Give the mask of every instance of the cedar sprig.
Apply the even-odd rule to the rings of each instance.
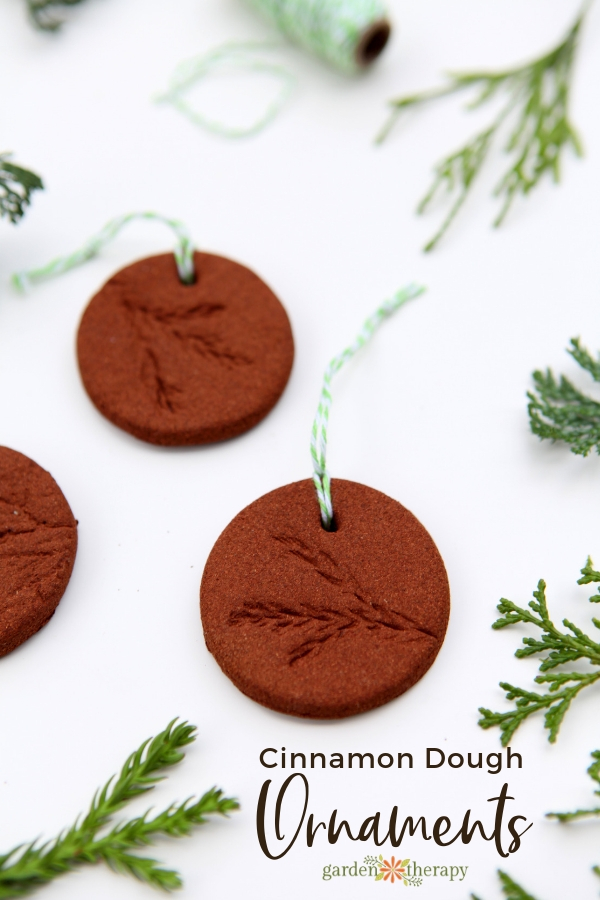
[[[507,682],[500,682],[500,686],[506,691],[506,700],[515,701],[515,707],[507,712],[495,712],[483,707],[479,709],[482,717],[478,723],[484,729],[499,726],[502,746],[507,746],[518,727],[532,714],[545,710],[544,722],[550,742],[555,742],[562,722],[573,700],[585,688],[600,680],[600,643],[594,641],[578,627],[567,619],[562,620],[565,632],[556,627],[550,618],[545,595],[546,583],[540,580],[527,609],[503,598],[496,607],[502,615],[492,626],[496,630],[520,623],[532,625],[540,629],[541,638],[523,637],[523,646],[514,653],[519,658],[525,658],[538,654],[543,654],[539,667],[540,674],[534,679],[537,684],[548,686],[545,693],[528,691]],[[578,584],[600,581],[600,572],[594,570],[589,556]],[[587,672],[556,670],[559,666],[585,660],[593,668]],[[593,625],[600,630],[600,619],[592,618]],[[590,600],[595,603],[599,598],[595,595]]]
[[[467,109],[479,108],[491,100],[503,99],[499,113],[490,125],[437,165],[432,186],[418,206],[418,214],[424,213],[441,190],[445,190],[449,211],[440,228],[423,249],[430,252],[437,245],[460,210],[484,164],[496,137],[506,122],[508,133],[503,149],[510,158],[509,167],[494,190],[494,195],[501,199],[501,208],[493,224],[497,227],[503,222],[517,194],[527,195],[547,173],[558,183],[560,176],[560,162],[564,149],[570,146],[579,157],[582,153],[581,143],[569,118],[569,105],[571,84],[581,28],[591,1],[586,0],[578,16],[564,38],[549,52],[524,65],[497,72],[478,71],[469,73],[450,73],[445,87],[391,100],[392,114],[376,140],[380,144],[387,136],[404,110],[470,89],[475,89],[478,93]]]
[[[548,813],[546,817],[556,819],[564,823],[570,822],[587,817],[596,817],[600,816],[600,807],[586,809],[579,809],[571,812],[563,813]],[[596,750],[591,753],[593,761],[587,770],[588,773],[596,784],[600,786],[600,751]],[[600,865],[593,866],[593,871],[600,876]],[[594,791],[595,796],[600,796],[600,789]]]
[[[165,778],[165,770],[179,763],[184,757],[183,748],[195,740],[195,726],[173,720],[165,730],[152,739],[147,740],[127,759],[118,776],[114,776],[95,794],[87,813],[54,839],[41,843],[37,841],[16,847],[0,857],[0,899],[22,897],[58,876],[85,864],[105,863],[115,871],[131,875],[155,887],[170,891],[183,886],[177,871],[161,868],[155,859],[135,854],[135,850],[149,845],[159,836],[179,837],[189,835],[194,827],[206,822],[208,816],[216,814],[224,815],[238,808],[237,800],[223,796],[222,791],[213,787],[196,801],[189,799],[180,804],[175,803],[151,818],[149,810],[143,815],[115,825],[106,833],[100,834],[112,817],[133,799],[152,790],[157,783]]]
[[[75,5],[83,1],[81,0],[26,0],[29,16],[36,27],[42,30],[51,31],[55,31],[60,28],[64,20],[57,13],[57,9],[61,7]]]
[[[600,403],[580,391],[562,374],[557,380],[550,368],[545,371],[536,370],[532,375],[536,388],[527,394],[529,400],[528,409],[531,431],[542,439],[549,439],[553,441],[563,441],[569,444],[573,453],[585,456],[594,448],[600,455]],[[596,359],[581,345],[579,338],[571,338],[571,346],[567,350],[580,366],[591,375],[595,382],[600,382],[600,354]]]
[[[588,556],[585,566],[581,570],[582,576],[577,583],[581,585],[600,582],[600,572],[594,569],[591,557]],[[600,587],[599,587],[596,594],[594,594],[588,598],[590,603],[596,603],[600,602]]]
[[[562,813],[548,813],[546,817],[557,819],[562,822],[570,822],[581,818],[593,816],[600,816],[600,807],[578,810],[572,812]],[[600,786],[600,751],[596,750],[591,753],[593,761],[587,770],[588,773],[595,783]],[[600,875],[600,867],[596,866],[593,870]],[[595,795],[600,796],[600,789],[594,791]]]
[[[6,216],[15,225],[25,213],[25,208],[31,203],[31,196],[34,191],[43,189],[43,183],[39,176],[28,170],[9,162],[9,154],[3,153],[0,157],[0,216]]]
[[[501,884],[503,893],[507,900],[536,900],[533,896],[528,893],[509,876],[504,872],[498,869],[498,874]],[[471,893],[471,900],[479,900],[479,898],[475,895]]]

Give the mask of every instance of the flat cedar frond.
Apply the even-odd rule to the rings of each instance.
[[[557,819],[562,822],[570,822],[581,818],[593,816],[600,816],[600,808],[592,808],[588,809],[564,813],[548,813],[546,817]],[[587,771],[596,784],[600,786],[600,751],[596,750],[591,753],[593,761]],[[600,789],[594,791],[595,795],[600,796]],[[598,867],[594,870],[597,871]]]
[[[393,112],[376,141],[382,142],[392,129],[400,114],[406,109],[473,88],[479,91],[469,108],[479,107],[493,98],[502,97],[504,101],[497,116],[490,125],[436,166],[433,184],[419,205],[418,212],[424,213],[440,190],[444,190],[450,209],[440,228],[424,249],[428,252],[435,247],[447,230],[465,201],[476,178],[483,166],[493,141],[505,125],[508,132],[503,149],[511,160],[508,169],[496,187],[494,195],[501,199],[501,208],[494,222],[495,227],[501,224],[517,194],[527,195],[547,173],[557,182],[560,177],[560,160],[564,149],[569,145],[578,156],[582,153],[580,141],[569,119],[570,87],[581,27],[589,6],[588,0],[563,40],[549,52],[527,64],[498,72],[453,73],[448,75],[448,84],[440,89],[424,92],[390,101]]]
[[[56,31],[63,23],[63,19],[56,15],[57,8],[74,5],[83,1],[81,0],[26,0],[29,14],[31,19],[37,28],[48,31]]]
[[[581,570],[582,576],[577,583],[580,585],[592,583],[596,582],[600,582],[600,572],[594,570],[591,558],[588,556],[586,564]],[[600,602],[600,586],[597,593],[589,597],[589,602],[594,603]]]
[[[505,873],[498,869],[498,875],[501,882],[502,891],[507,900],[537,900],[533,896],[528,893]],[[472,900],[478,900],[480,899],[473,894],[471,896]]]
[[[541,631],[541,638],[523,637],[523,646],[516,651],[517,658],[525,658],[538,654],[542,655],[535,683],[548,687],[542,692],[528,691],[505,682],[499,684],[506,692],[506,700],[515,701],[514,709],[502,713],[480,708],[481,718],[478,723],[483,729],[499,726],[501,733],[501,744],[506,747],[520,724],[534,713],[545,710],[544,722],[550,742],[555,742],[561,725],[571,703],[580,692],[600,679],[600,645],[567,619],[562,620],[565,632],[556,627],[550,618],[545,595],[545,582],[540,580],[527,609],[503,598],[497,608],[502,615],[491,627],[498,629],[519,623],[532,625]],[[582,584],[600,580],[600,573],[593,569],[590,557],[581,572],[583,577],[577,582]],[[559,667],[582,660],[593,668],[585,672],[555,670]],[[600,620],[593,618],[594,627],[600,628]]]
[[[173,720],[165,730],[152,739],[147,740],[127,759],[118,776],[113,776],[94,797],[87,814],[54,839],[41,844],[37,842],[18,846],[0,857],[0,899],[22,897],[56,877],[84,864],[105,863],[115,871],[131,875],[144,882],[167,891],[181,887],[182,882],[177,872],[161,868],[154,859],[137,855],[132,851],[151,844],[157,836],[179,837],[190,834],[193,828],[206,822],[208,816],[216,814],[225,815],[239,807],[237,801],[223,796],[220,790],[212,788],[198,800],[172,804],[167,809],[151,818],[149,813],[115,825],[109,832],[99,836],[99,832],[128,801],[153,789],[154,785],[165,777],[164,770],[179,763],[184,757],[183,747],[195,740],[195,726]]]
[[[24,214],[26,206],[31,203],[31,196],[34,191],[43,189],[43,182],[36,174],[9,162],[9,154],[0,154],[0,216],[6,216],[14,225],[20,220]]]
[[[531,431],[542,439],[549,439],[553,441],[563,441],[569,444],[573,453],[585,456],[594,448],[600,455],[600,403],[582,393],[563,375],[557,380],[551,370],[547,368],[546,373],[538,370],[533,373],[535,389],[527,394],[529,400],[528,409]],[[580,338],[573,338],[568,351],[582,368],[589,373],[596,382],[600,382],[600,356],[594,359],[588,351],[580,345]]]

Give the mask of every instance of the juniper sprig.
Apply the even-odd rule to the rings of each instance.
[[[573,453],[585,456],[594,448],[600,455],[600,403],[580,391],[562,374],[558,380],[550,369],[544,371],[536,370],[532,375],[536,388],[527,394],[529,400],[528,409],[531,431],[542,439],[549,439],[553,441],[563,441],[569,444]],[[581,347],[579,338],[571,338],[571,347],[566,349],[584,371],[588,372],[595,382],[600,382],[600,354],[595,360],[585,348]]]
[[[74,5],[83,1],[81,0],[26,0],[28,9],[29,16],[36,27],[42,30],[51,31],[56,31],[63,23],[63,19],[56,15],[57,8]]]
[[[503,98],[499,113],[490,125],[437,165],[432,186],[418,206],[418,214],[424,213],[443,187],[450,209],[440,228],[423,249],[429,252],[438,244],[464,203],[475,180],[484,164],[494,140],[506,122],[508,134],[503,149],[510,158],[509,167],[494,190],[494,196],[501,198],[501,207],[493,226],[501,225],[517,194],[527,195],[548,172],[557,183],[560,178],[560,160],[565,147],[570,146],[578,156],[582,155],[582,148],[576,132],[569,119],[569,103],[572,77],[582,25],[591,2],[586,0],[575,21],[565,36],[552,50],[529,63],[497,72],[480,71],[448,74],[449,83],[441,88],[391,100],[392,114],[377,139],[380,144],[387,136],[404,110],[470,89],[479,91],[467,109],[479,108],[491,100]]]
[[[8,161],[9,154],[0,154],[0,216],[6,216],[15,225],[24,215],[26,205],[30,204],[33,191],[43,189],[43,184],[38,175]]]
[[[500,682],[508,700],[515,701],[514,709],[504,712],[494,712],[482,706],[479,710],[482,717],[478,723],[484,729],[499,726],[501,733],[501,744],[506,747],[519,726],[532,714],[545,709],[544,723],[551,743],[555,742],[562,722],[573,700],[585,688],[600,680],[600,645],[567,619],[562,620],[565,632],[556,627],[550,618],[545,595],[546,583],[540,580],[527,609],[503,598],[497,607],[502,616],[491,625],[496,630],[519,623],[533,625],[541,630],[541,638],[523,637],[523,646],[514,653],[520,659],[543,653],[535,683],[549,686],[544,693],[528,691],[506,682]],[[600,572],[594,570],[589,556],[578,584],[600,581]],[[585,671],[554,671],[559,667],[584,660],[592,668]],[[600,619],[592,618],[593,625],[600,630]],[[590,602],[599,602],[598,594],[590,598]]]
[[[498,870],[498,874],[502,887],[502,891],[507,900],[536,900],[533,896],[528,893],[519,885],[508,876],[505,872]],[[480,899],[473,894],[471,896],[472,900],[478,900]]]
[[[194,827],[204,823],[209,815],[225,814],[238,808],[237,801],[223,796],[220,790],[212,788],[196,801],[189,799],[179,804],[175,803],[151,818],[149,810],[143,815],[114,825],[110,831],[101,833],[114,815],[133,799],[152,790],[157,783],[165,778],[165,770],[179,763],[184,757],[183,748],[195,740],[195,726],[173,720],[165,730],[152,739],[147,740],[127,759],[118,776],[114,776],[96,793],[86,814],[52,840],[19,845],[0,857],[0,899],[22,897],[58,876],[84,864],[106,863],[115,871],[132,875],[139,880],[167,891],[181,887],[182,880],[176,871],[161,868],[155,859],[131,852],[148,845],[158,836],[188,836]]]

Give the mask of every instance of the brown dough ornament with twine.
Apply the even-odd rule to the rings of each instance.
[[[43,627],[51,617],[64,593],[72,572],[77,548],[77,525],[67,501],[51,475],[26,456],[6,447],[0,447],[0,656],[8,654]]]
[[[248,268],[221,256],[195,252],[181,223],[149,213],[128,215],[115,220],[77,254],[34,272],[14,277],[18,284],[67,270],[97,252],[131,218],[159,219],[175,229],[180,243],[174,254],[163,254],[143,259],[117,272],[91,300],[81,319],[77,341],[79,367],[86,391],[98,410],[114,424],[138,438],[154,444],[177,446],[204,444],[231,438],[249,430],[267,415],[282,394],[290,374],[294,353],[292,331],[283,305],[263,281]]]
[[[315,479],[287,485],[262,497],[243,510],[224,530],[209,555],[201,583],[200,604],[206,644],[225,673],[242,692],[271,709],[302,717],[331,720],[365,712],[399,696],[421,678],[434,662],[445,635],[449,614],[449,586],[443,561],[429,533],[411,513],[393,499],[364,485],[337,479],[330,482],[325,463],[331,377],[371,336],[384,319],[422,290],[412,285],[381,306],[367,322],[355,343],[329,364],[313,433],[312,451]]]

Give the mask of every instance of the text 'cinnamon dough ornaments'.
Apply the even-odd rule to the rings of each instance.
[[[326,467],[327,426],[331,401],[330,382],[334,373],[368,341],[378,326],[407,300],[423,292],[412,285],[381,306],[365,324],[354,344],[332,360],[326,371],[321,399],[312,434],[313,478],[276,489],[249,505],[225,528],[208,557],[200,589],[201,616],[207,646],[229,679],[243,692],[261,704],[283,713],[312,718],[340,718],[366,711],[398,697],[422,677],[434,661],[444,639],[449,615],[449,586],[443,561],[430,535],[412,513],[391,498],[362,484],[336,479],[330,482]]]
[[[73,568],[77,546],[77,525],[67,501],[51,475],[26,456],[6,447],[0,447],[0,656],[8,654],[43,627],[52,616],[66,589]]]
[[[173,227],[180,241],[175,253],[159,255],[140,260],[114,274],[89,303],[79,325],[77,349],[80,372],[87,393],[100,412],[114,424],[137,437],[153,444],[178,446],[210,443],[230,438],[249,430],[267,415],[282,394],[290,374],[295,350],[288,316],[277,297],[259,277],[244,266],[220,256],[194,251],[183,224],[152,213],[131,214],[111,221],[102,232],[71,257],[56,260],[44,268],[14,276],[14,282],[21,287],[28,282],[63,272],[91,257],[133,218],[157,219]]]

